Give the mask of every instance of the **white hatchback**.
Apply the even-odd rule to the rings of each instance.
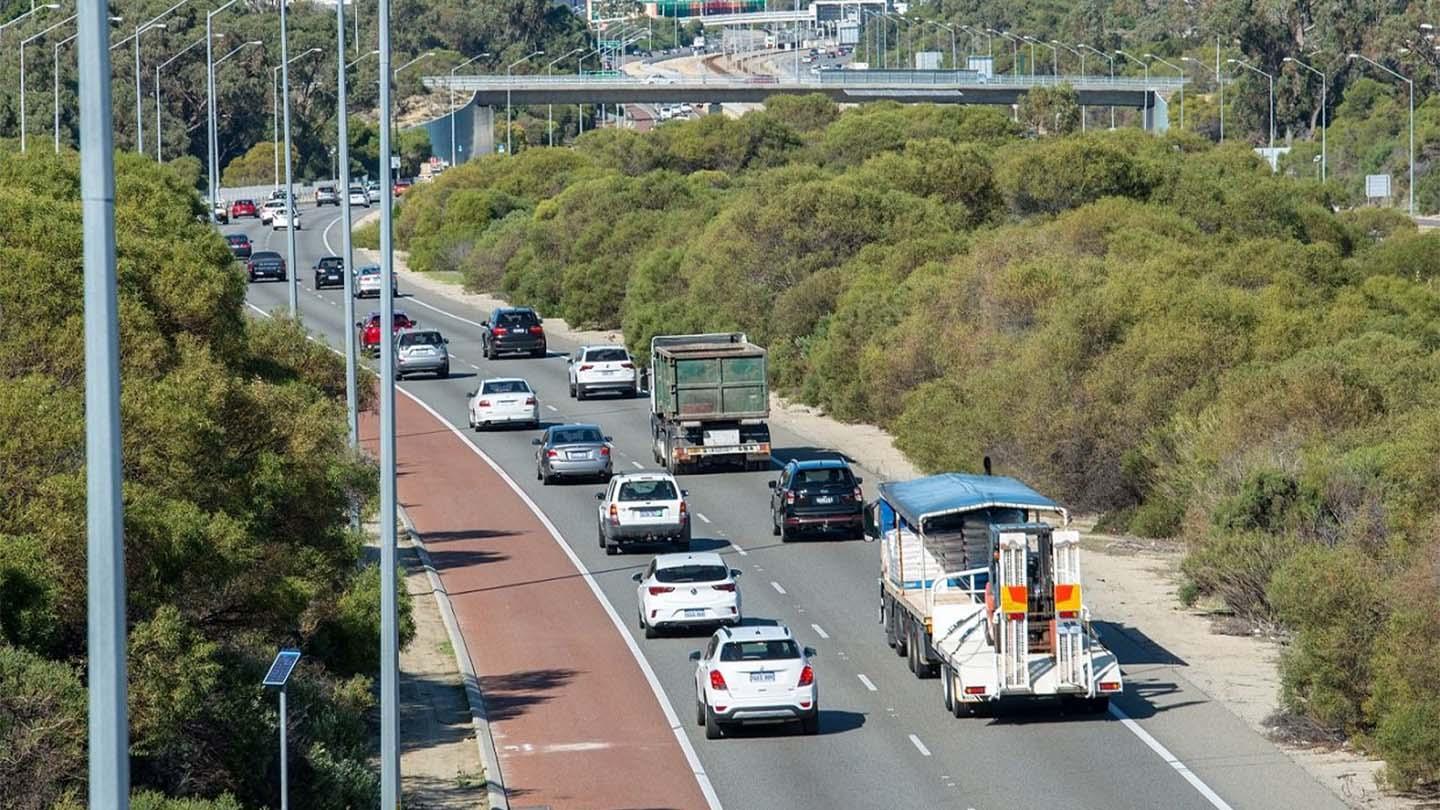
[[[721,627],[710,639],[704,651],[691,652],[690,659],[695,662],[696,722],[705,728],[707,740],[722,737],[727,727],[745,723],[799,722],[803,734],[817,734],[819,729],[819,703],[815,672],[809,660],[816,654],[812,648],[799,646],[787,626],[778,624],[735,628]]]
[[[568,357],[569,395],[583,401],[591,394],[603,392],[617,393],[621,396],[638,396],[639,390],[634,360],[623,346],[582,346]]]
[[[280,207],[274,210],[271,216],[271,224],[272,230],[288,229],[292,227],[297,231],[302,229],[302,214],[297,210],[286,210],[282,203]]]
[[[490,426],[504,424],[523,424],[539,428],[539,406],[536,394],[526,380],[518,378],[496,378],[483,381],[478,389],[469,393],[469,423],[471,428],[478,431]]]
[[[264,203],[261,207],[258,215],[262,225],[271,225],[276,212],[281,211],[286,207],[282,199],[271,199]]]
[[[738,625],[742,619],[740,594],[736,579],[741,572],[730,569],[719,554],[709,552],[666,554],[655,557],[643,573],[636,573],[632,578],[637,584],[637,598],[639,610],[639,626],[648,638],[654,638],[661,629],[717,624]]]

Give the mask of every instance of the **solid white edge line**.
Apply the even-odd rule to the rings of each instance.
[[[914,746],[923,756],[928,757],[932,756],[931,752],[915,734],[911,734],[907,736]]]
[[[872,692],[878,691],[878,689],[874,683],[863,673],[857,673],[858,678],[867,689]]]
[[[479,328],[484,328],[482,324],[466,318],[457,315],[425,302],[412,294],[409,301],[461,322]]]
[[[1118,720],[1150,749],[1159,756],[1188,782],[1217,810],[1232,810],[1231,806],[1164,746],[1112,702],[1109,707],[1109,713]]]
[[[817,624],[812,623],[811,626],[812,628],[821,639],[828,639],[831,637]]]
[[[411,393],[397,388],[403,394],[444,425],[494,471],[527,506],[547,530],[578,571],[608,616],[642,671],[675,737],[710,808],[720,810],[722,806],[698,756],[685,733],[684,728],[664,692],[653,669],[615,610],[588,570],[556,527],[539,507],[504,470],[457,428],[426,403]]]
[[[702,513],[697,512],[696,515],[700,520],[709,525],[712,521]]]
[[[777,582],[771,581],[772,586],[779,594],[784,595],[787,593],[781,585]]]

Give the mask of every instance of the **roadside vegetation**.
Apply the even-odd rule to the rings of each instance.
[[[1103,514],[1106,525],[1145,536],[1181,537],[1188,544],[1186,597],[1219,599],[1235,615],[1286,632],[1284,710],[1320,735],[1348,735],[1388,761],[1387,777],[1396,788],[1433,786],[1440,777],[1440,657],[1440,529],[1435,507],[1440,488],[1440,241],[1392,210],[1340,210],[1343,190],[1272,173],[1242,144],[1215,146],[1199,136],[1122,131],[1030,139],[994,108],[872,104],[846,111],[814,97],[773,99],[765,111],[670,124],[646,135],[611,129],[585,135],[574,150],[533,149],[518,156],[470,162],[410,191],[401,205],[395,233],[414,270],[461,272],[469,285],[585,327],[623,327],[627,343],[643,359],[651,334],[739,328],[770,347],[777,388],[843,419],[880,424],[926,470],[975,470],[985,455],[1073,507]]]
[[[167,167],[123,152],[117,155],[116,213],[121,354],[132,782],[138,807],[171,810],[268,806],[278,791],[276,698],[259,684],[277,648],[294,645],[306,655],[290,684],[291,796],[298,806],[329,809],[372,806],[379,795],[371,742],[372,678],[378,667],[378,569],[364,562],[362,538],[348,531],[348,504],[373,496],[375,469],[346,446],[343,364],[291,322],[250,319],[244,307],[245,282],[215,230],[202,222],[193,163]],[[86,767],[86,514],[81,210],[76,156],[5,149],[0,155],[0,400],[0,780],[6,808],[83,808]]]

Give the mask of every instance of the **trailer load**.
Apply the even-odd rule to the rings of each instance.
[[[749,469],[763,469],[769,466],[771,448],[768,428],[769,402],[766,349],[748,342],[743,332],[652,337],[651,344],[651,422],[654,459],[676,475],[703,464],[738,463]]]
[[[957,716],[988,709],[1001,698],[1056,698],[1099,712],[1123,687],[1118,659],[1098,641],[1082,598],[1079,533],[1069,528],[1068,511],[1013,477],[948,473],[909,481],[881,483],[877,500],[866,507],[866,532],[881,542],[880,615],[888,643],[920,678],[940,677],[945,707]]]

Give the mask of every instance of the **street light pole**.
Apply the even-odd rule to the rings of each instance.
[[[1414,146],[1414,81],[1362,54],[1352,53],[1346,58],[1351,61],[1358,58],[1408,84],[1409,92],[1409,174],[1408,207],[1409,214],[1413,217],[1415,213],[1414,194],[1415,151]]]
[[[550,147],[554,147],[553,111],[553,104],[547,104],[547,122],[548,144]],[[546,64],[546,72],[547,76],[552,75],[553,66],[560,61],[584,50],[584,47],[578,47],[570,51],[564,55]]]
[[[1183,132],[1185,128],[1184,78],[1184,72],[1182,68],[1162,58],[1146,52],[1145,56],[1169,67],[1177,71],[1181,81],[1179,89],[1179,94],[1181,110],[1180,121],[1180,128]]]
[[[1059,76],[1058,61],[1058,48],[1049,43],[1040,41],[1032,36],[1027,35],[1023,38],[1030,43],[1033,61],[1033,50],[1036,44],[1046,47],[1051,49],[1053,58],[1052,67],[1052,75]]]
[[[1215,80],[1219,95],[1220,102],[1219,107],[1219,142],[1223,144],[1224,134],[1224,117],[1223,94],[1223,86],[1217,63],[1217,69],[1215,73]],[[1209,71],[1208,65],[1200,60],[1186,56],[1181,56],[1181,62],[1190,62],[1199,66],[1204,70]]]
[[[1057,47],[1064,49],[1079,59],[1079,72],[1082,79],[1085,75],[1085,56],[1083,52],[1070,47],[1057,40],[1051,40],[1051,44]],[[1081,104],[1082,116],[1081,115],[1082,128],[1082,132],[1086,132],[1088,113],[1087,105]]]
[[[22,153],[26,151],[27,140],[26,113],[26,73],[25,48],[28,43],[40,38],[54,30],[77,19],[78,15],[72,16],[52,25],[33,35],[21,41],[19,48],[19,60],[20,74],[19,78],[20,98],[20,116],[19,116]]]
[[[160,77],[162,70],[180,58],[185,54],[204,43],[203,37],[193,42],[155,67],[155,75],[154,94],[156,117],[156,163],[162,162],[162,117],[160,82]]]
[[[1116,49],[1114,53],[1131,61],[1142,65],[1144,78],[1143,86],[1146,93],[1152,92],[1149,80],[1149,67],[1147,63],[1120,49]],[[1150,126],[1147,126],[1147,121],[1151,116],[1148,109],[1143,105],[1148,103],[1150,99],[1146,98],[1142,103],[1140,122],[1142,129],[1149,131],[1153,125],[1153,120],[1149,121]]]
[[[457,65],[450,70],[450,85],[449,89],[450,101],[450,124],[451,168],[458,164],[456,141],[456,127],[455,120],[456,108],[454,82],[456,72],[460,69],[483,57],[491,55],[487,52],[476,55]]]
[[[281,102],[284,130],[284,163],[285,193],[284,202],[287,209],[287,253],[289,313],[292,319],[298,318],[298,298],[299,267],[296,261],[296,221],[297,207],[293,197],[293,167],[288,73],[288,23],[287,10],[290,0],[278,0],[281,56]]]
[[[1275,157],[1273,152],[1275,131],[1274,115],[1275,111],[1274,100],[1274,76],[1241,60],[1231,58],[1226,60],[1227,63],[1238,65],[1265,77],[1269,82],[1269,147],[1271,153],[1272,172],[1275,167]]]
[[[224,4],[207,13],[205,38],[206,48],[207,79],[208,189],[210,199],[209,214],[212,223],[215,222],[215,210],[218,206],[218,137],[216,121],[213,45],[213,17],[235,4],[239,0],[228,0]]]
[[[60,141],[59,126],[60,117],[59,112],[59,80],[58,76],[59,68],[58,56],[60,48],[77,38],[77,33],[54,45],[53,102],[54,134],[54,153],[58,154]]]
[[[1076,47],[1083,50],[1087,50],[1094,53],[1107,61],[1109,65],[1109,77],[1113,85],[1114,77],[1114,57],[1095,48],[1086,44],[1080,43]],[[1114,130],[1116,125],[1115,116],[1115,108],[1113,104],[1110,107],[1110,130]]]
[[[189,0],[180,0],[149,20],[136,26],[133,40],[135,95],[136,127],[135,137],[136,141],[136,151],[143,154],[143,124],[140,49],[140,36],[146,31],[157,28],[167,28],[165,24],[159,24],[159,20],[172,13]]]
[[[507,73],[506,96],[506,158],[513,156],[512,143],[511,84],[513,77],[512,71],[514,67],[526,61],[535,56],[544,54],[544,50],[537,50],[508,65],[506,69]]]
[[[1295,58],[1286,56],[1282,61],[1290,62],[1320,77],[1322,84],[1321,134],[1322,138],[1321,167],[1321,183],[1325,182],[1327,175],[1327,151],[1328,111],[1327,98],[1328,78],[1326,74],[1310,65]]]
[[[337,110],[337,175],[342,211],[342,267],[343,279],[346,389],[348,444],[353,454],[358,452],[358,397],[356,332],[348,327],[355,322],[352,231],[353,227],[351,206],[348,134],[348,113],[345,44],[346,30],[343,0],[338,0],[336,6]],[[359,503],[353,501],[350,505],[350,525],[353,532],[361,530]]]
[[[1012,42],[1012,64],[1010,72],[1012,76],[1018,75],[1018,46],[1020,39],[1016,36],[1007,32],[1000,31],[993,29],[986,29],[992,34],[1000,36]],[[1033,74],[1033,64],[1032,66],[1032,76]]]

